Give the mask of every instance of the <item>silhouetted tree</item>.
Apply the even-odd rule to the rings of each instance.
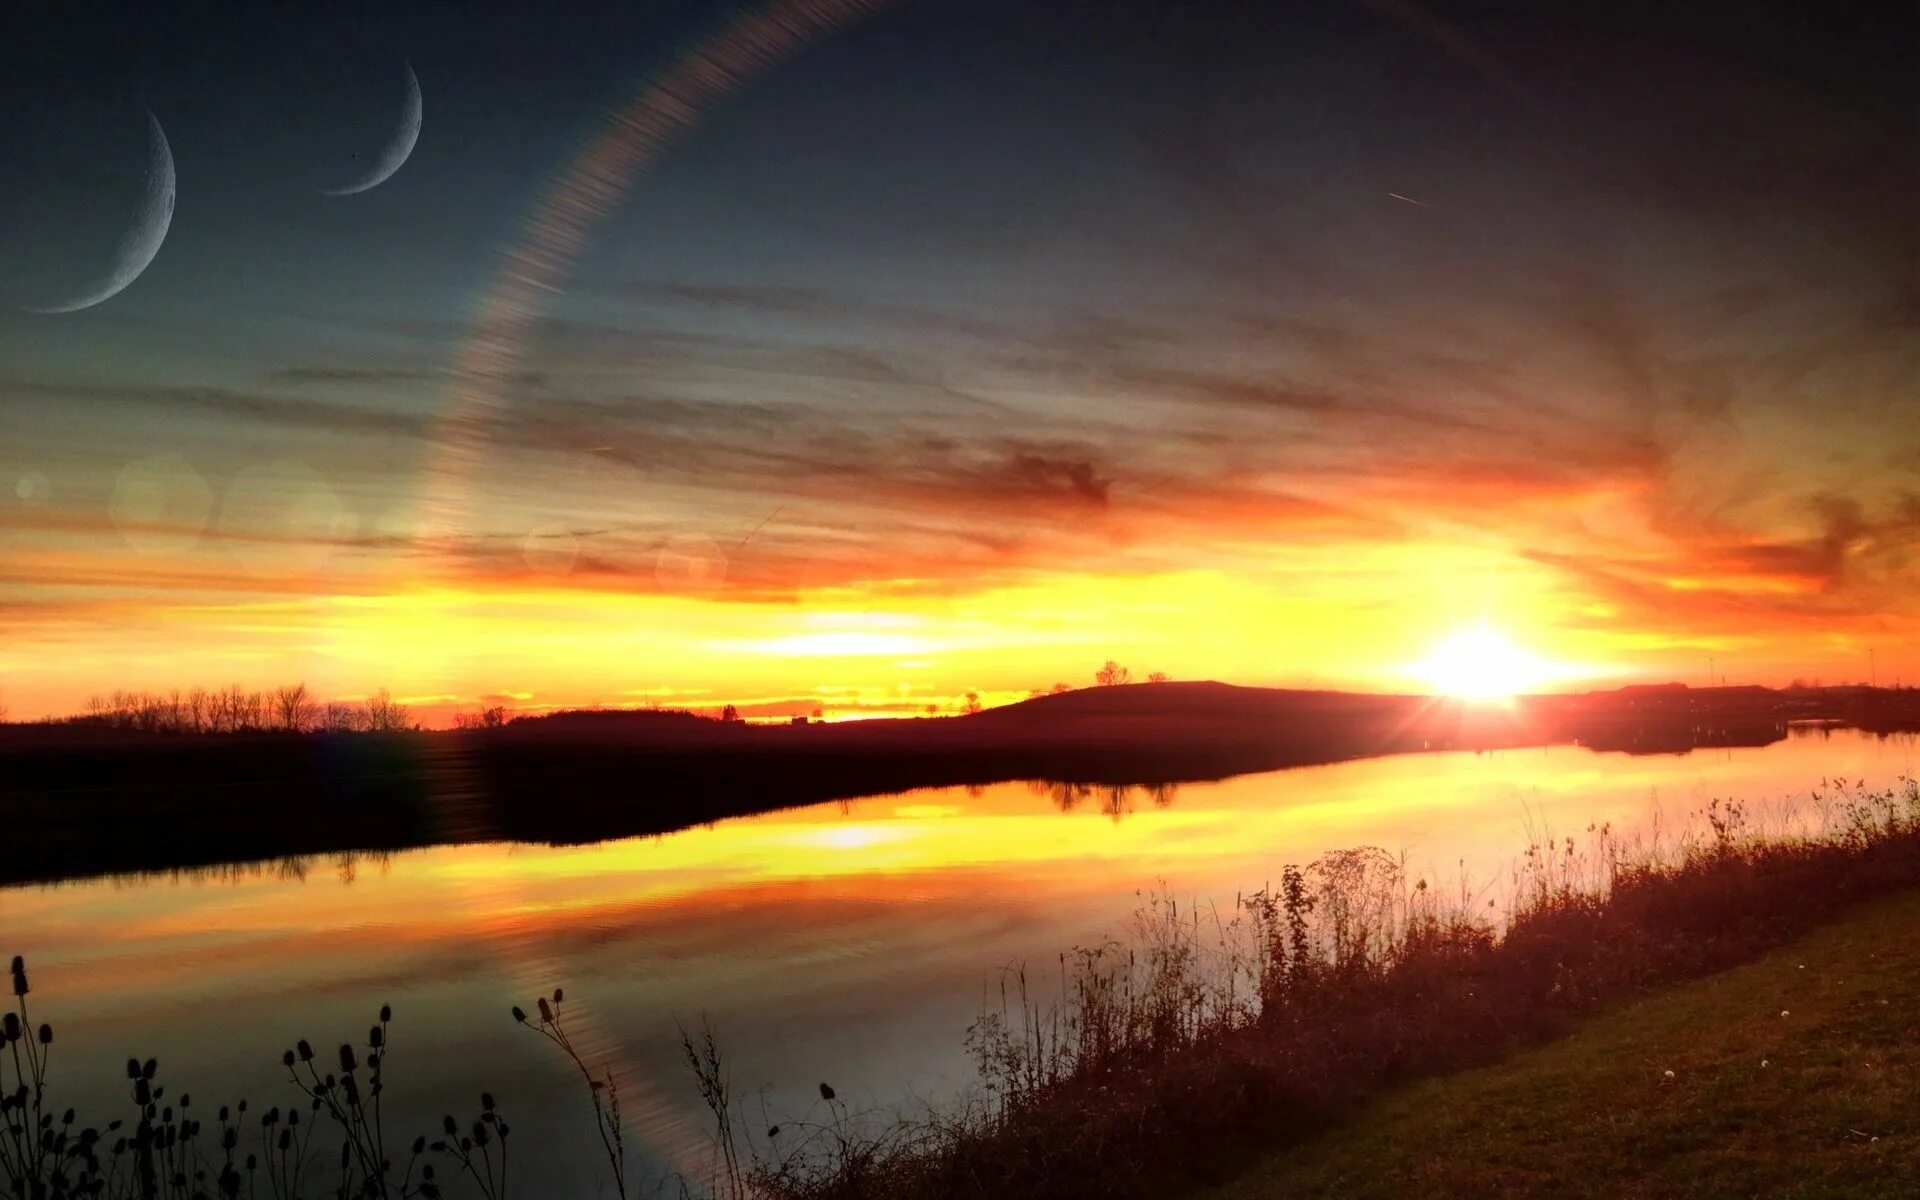
[[[1129,683],[1131,679],[1130,669],[1121,666],[1112,660],[1108,660],[1096,673],[1095,677],[1097,686],[1113,686]]]
[[[1152,683],[1165,683],[1170,681],[1170,677],[1165,671],[1156,671],[1149,674],[1147,678],[1147,682]]]
[[[971,690],[965,693],[965,711],[969,714],[979,713],[983,708],[978,692]]]
[[[721,720],[725,722],[739,722],[740,716],[737,708],[734,704],[728,703],[723,708],[721,715]]]
[[[508,710],[503,706],[487,706],[475,713],[456,714],[454,720],[455,728],[465,730],[493,729],[503,727],[508,722]]]
[[[355,706],[339,701],[331,701],[324,705],[319,715],[319,726],[323,731],[331,733],[342,733],[355,731],[361,727],[360,712]]]
[[[247,692],[237,684],[209,694],[208,730],[219,732],[237,732],[263,729],[267,725],[269,705],[267,695],[259,692]]]
[[[390,732],[407,730],[411,727],[407,707],[393,700],[388,691],[383,688],[367,698],[364,705],[365,728],[372,732]]]
[[[1057,695],[1066,693],[1075,689],[1070,684],[1063,682],[1056,682],[1050,690],[1051,694]]]
[[[273,709],[276,727],[284,731],[299,732],[309,728],[315,716],[315,706],[304,683],[278,688],[274,694]]]

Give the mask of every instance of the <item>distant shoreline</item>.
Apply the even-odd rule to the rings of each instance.
[[[1718,746],[1760,746],[1784,739],[1794,722],[1825,722],[1880,733],[1920,730],[1920,689],[1637,688],[1482,705],[1426,697],[1242,688],[1216,683],[1163,683],[1084,689],[962,717],[777,726],[725,722],[683,713],[585,712],[519,720],[497,729],[374,734],[145,734],[79,725],[0,726],[0,812],[10,853],[0,858],[0,885],[296,856],[495,840],[576,843],[665,832],[732,817],[820,802],[928,788],[1039,779],[1098,784],[1173,784],[1407,752],[1578,744],[1599,751],[1651,754]]]

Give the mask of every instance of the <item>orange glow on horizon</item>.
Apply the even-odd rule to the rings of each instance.
[[[1241,544],[1195,545],[1195,565],[1140,573],[1041,571],[967,588],[915,576],[772,592],[724,587],[691,594],[623,590],[597,578],[438,577],[430,584],[387,575],[340,581],[340,593],[302,594],[229,572],[235,591],[208,592],[221,550],[202,548],[136,590],[80,588],[87,610],[20,608],[0,649],[0,700],[14,720],[78,713],[91,695],[240,685],[258,690],[303,680],[318,699],[354,699],[386,687],[430,726],[448,725],[456,712],[494,703],[525,714],[577,707],[739,708],[749,718],[821,712],[829,719],[959,713],[971,691],[988,707],[1064,684],[1086,687],[1097,665],[1112,658],[1143,679],[1150,673],[1251,685],[1400,691],[1414,685],[1471,696],[1699,678],[1711,654],[1732,681],[1785,685],[1792,677],[1850,679],[1831,664],[1855,659],[1866,678],[1864,638],[1842,628],[1810,641],[1777,624],[1699,634],[1665,629],[1584,590],[1563,569],[1489,546],[1437,540],[1359,540],[1266,549],[1254,564]],[[1493,609],[1502,628],[1527,630],[1526,648],[1453,640]],[[1898,646],[1880,650],[1882,678],[1902,674]],[[1253,564],[1238,568],[1198,566],[1203,559]]]

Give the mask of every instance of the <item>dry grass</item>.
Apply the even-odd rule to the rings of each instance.
[[[1910,891],[1868,905],[1748,965],[1609,1008],[1570,1036],[1498,1063],[1401,1088],[1327,1135],[1268,1157],[1209,1199],[1424,1196],[1617,1198],[1717,1196],[1824,1197],[1920,1195],[1920,1055],[1920,946],[1911,935],[1920,919],[1920,892]]]
[[[941,1117],[910,1122],[832,1120],[823,1135],[793,1142],[745,1138],[745,1163],[728,1195],[793,1200],[1020,1196],[1050,1198],[1157,1196],[1231,1175],[1257,1151],[1328,1128],[1392,1084],[1487,1062],[1568,1027],[1572,1019],[1609,1000],[1744,961],[1860,900],[1920,881],[1920,783],[1883,791],[1833,784],[1799,807],[1761,814],[1716,801],[1686,836],[1624,840],[1599,827],[1577,838],[1537,838],[1515,868],[1505,908],[1436,889],[1379,849],[1344,850],[1284,871],[1276,888],[1240,898],[1232,910],[1189,909],[1164,896],[1149,897],[1129,938],[1064,955],[1045,999],[1033,978],[1018,972],[968,1035],[984,1085],[975,1103]]]

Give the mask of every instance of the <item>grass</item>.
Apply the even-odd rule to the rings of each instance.
[[[1920,890],[1874,903],[1751,964],[1610,1009],[1569,1036],[1503,1063],[1405,1087],[1336,1131],[1273,1156],[1231,1184],[1204,1193],[1205,1200],[1434,1196],[1679,1197],[1687,1196],[1864,1197],[1920,1196],[1920,939]]]

